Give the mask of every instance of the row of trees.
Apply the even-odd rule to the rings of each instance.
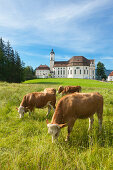
[[[6,44],[2,39],[1,37],[0,39],[0,81],[15,82],[17,83],[21,82],[25,80],[32,79],[34,77],[35,73],[35,72],[31,66],[29,66],[25,67],[25,65],[21,60],[19,55],[17,51],[14,51],[12,47],[11,46],[9,40]]]

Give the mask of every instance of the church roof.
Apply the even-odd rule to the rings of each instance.
[[[90,66],[91,61],[93,64],[94,62],[94,60],[89,60],[84,57],[85,56],[73,56],[70,60],[66,61],[58,61],[54,63],[54,67],[60,67],[73,66]]]
[[[55,61],[54,63],[54,67],[66,67],[68,63],[68,61]]]
[[[73,65],[74,66],[78,65],[83,66],[89,66],[90,64],[89,60],[87,59],[83,56],[73,56],[68,62],[70,63],[67,65],[72,66]]]
[[[40,66],[35,69],[37,70],[50,70],[50,68],[46,65],[40,65]]]
[[[113,70],[109,75],[109,76],[113,76]]]

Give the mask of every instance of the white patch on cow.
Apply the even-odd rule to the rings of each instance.
[[[21,106],[18,108],[19,115],[20,113],[20,117],[21,119],[24,115],[24,111],[25,113],[24,108],[25,107]]]
[[[60,131],[60,126],[56,124],[47,124],[48,129],[48,133],[52,135],[52,144],[55,138],[56,139],[57,139],[59,135]]]

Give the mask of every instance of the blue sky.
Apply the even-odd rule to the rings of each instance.
[[[34,68],[38,67],[41,64],[45,64],[49,65],[49,55],[52,48],[54,49],[56,61],[61,61],[70,59],[72,56],[81,55],[89,59],[95,59],[96,65],[100,61],[104,63],[106,69],[110,69],[113,70],[113,0],[0,0],[0,35],[6,42],[9,40],[13,48],[18,51],[22,60],[26,66],[30,65]]]

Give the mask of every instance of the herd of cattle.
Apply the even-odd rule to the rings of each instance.
[[[54,111],[54,112],[51,123],[49,123],[46,119],[48,129],[48,133],[52,135],[52,142],[56,139],[58,138],[61,128],[68,126],[68,134],[66,138],[66,141],[68,141],[71,132],[75,122],[78,119],[82,119],[89,118],[89,131],[92,127],[92,125],[94,120],[93,116],[96,112],[98,117],[99,123],[99,129],[101,132],[102,126],[103,104],[103,96],[98,93],[99,92],[89,93],[78,93],[81,92],[81,86],[68,86],[64,87],[60,85],[57,92],[62,94],[62,98],[58,101],[57,106],[55,106],[56,102],[56,89],[52,88],[47,88],[42,92],[36,92],[30,93],[24,96],[22,101],[18,109],[19,114],[21,119],[23,117],[25,112],[29,112],[30,115],[34,110],[36,108],[43,108],[48,107],[47,117],[50,112],[52,107]],[[63,95],[66,94],[65,96]]]

